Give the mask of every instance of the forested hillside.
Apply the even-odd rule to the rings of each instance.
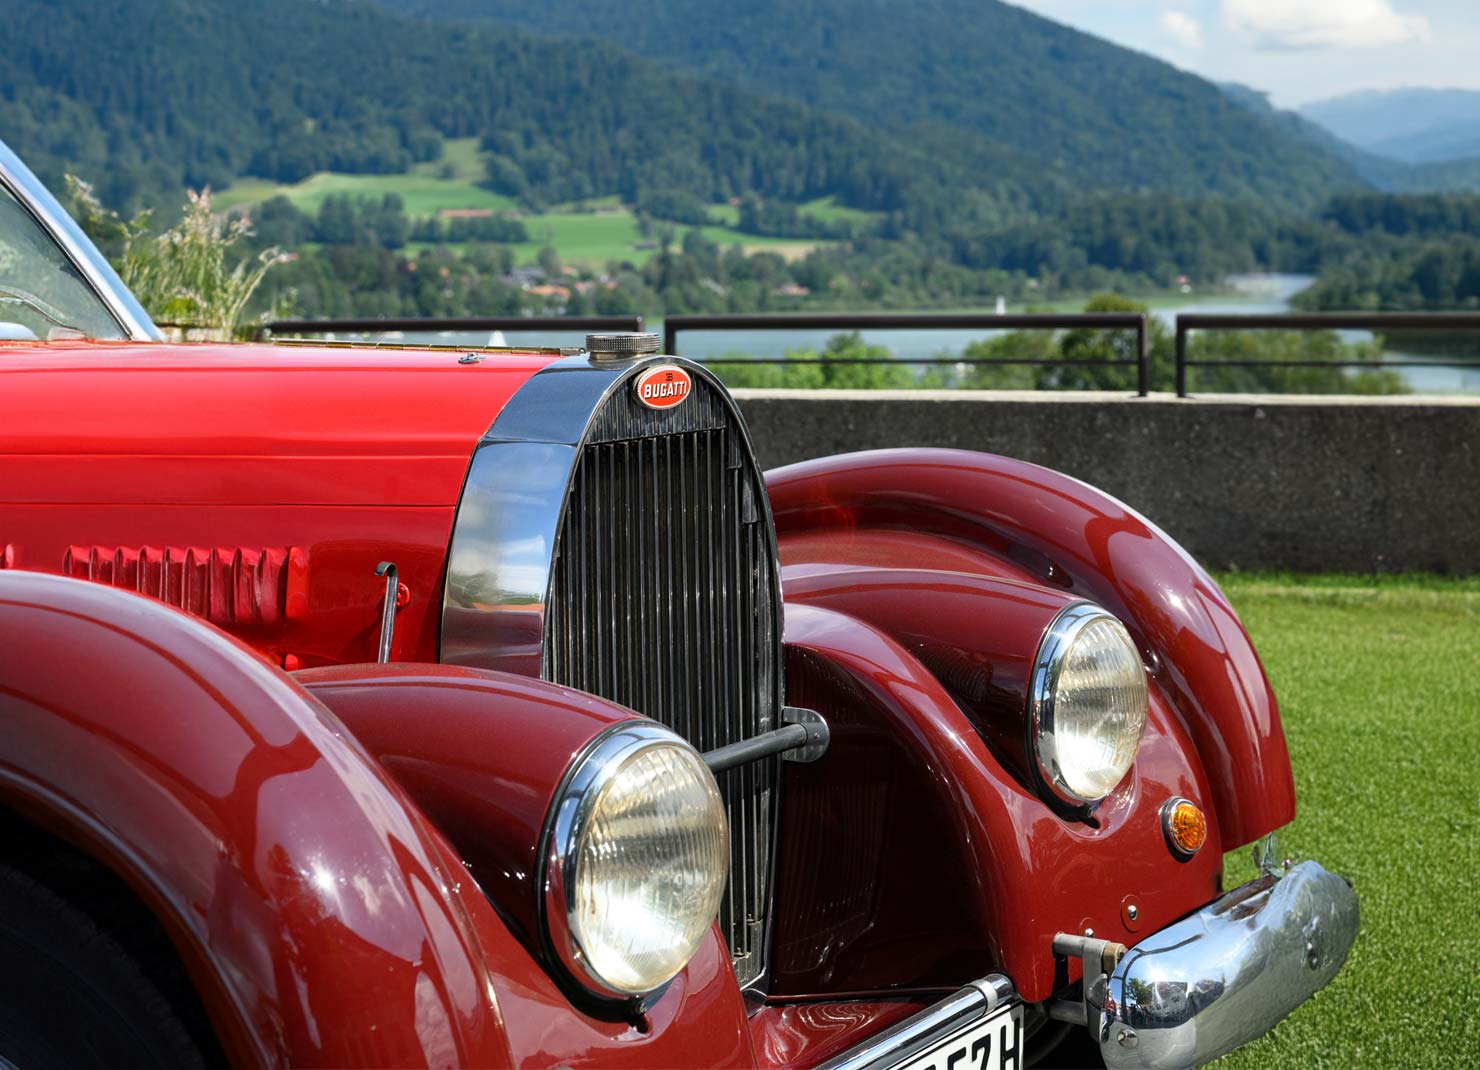
[[[989,176],[980,182],[902,142],[884,140],[861,124],[659,66],[609,45],[575,49],[501,29],[468,30],[401,21],[361,3],[258,0],[246,5],[224,0],[0,0],[9,54],[0,69],[0,135],[55,187],[65,169],[95,178],[104,201],[116,205],[177,200],[182,186],[223,185],[243,174],[292,182],[320,170],[397,173],[440,154],[443,138],[477,136],[492,153],[490,181],[494,188],[537,203],[616,193],[626,199],[675,188],[710,202],[747,193],[793,201],[828,195],[859,208],[889,210],[929,202],[942,186],[989,217],[999,196],[1032,199],[1024,190],[1002,191]]]
[[[1021,174],[1024,161],[1041,176],[1063,176],[1082,189],[1157,190],[1181,196],[1255,197],[1276,204],[1311,208],[1333,191],[1361,183],[1347,162],[1230,101],[1215,85],[1159,61],[994,0],[814,0],[803,5],[782,0],[651,0],[640,5],[614,0],[377,0],[392,9],[450,22],[480,21],[618,42],[672,67],[698,70],[723,80],[908,133],[911,143],[932,146],[942,157],[968,160],[991,153]]]

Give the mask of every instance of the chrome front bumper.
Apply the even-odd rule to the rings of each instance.
[[[1091,1027],[1097,1029],[1103,1058],[1109,1068],[1180,1068],[1202,1065],[1262,1035],[1333,978],[1347,958],[1358,929],[1359,905],[1349,883],[1309,860],[1278,876],[1264,876],[1232,891],[1204,909],[1136,944],[1120,960],[1104,989],[1090,994]]]

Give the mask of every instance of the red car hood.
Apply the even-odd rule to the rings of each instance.
[[[456,504],[473,447],[515,391],[538,369],[558,357],[553,351],[482,352],[483,361],[460,364],[461,351],[270,345],[67,344],[0,344],[0,503],[97,503],[444,506]]]

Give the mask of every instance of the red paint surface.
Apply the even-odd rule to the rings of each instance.
[[[121,875],[160,918],[187,966],[230,1058],[239,1066],[743,1066],[753,1062],[742,1002],[717,931],[651,1009],[644,1029],[578,1012],[509,930],[460,864],[456,850],[334,716],[286,675],[263,664],[233,639],[153,601],[81,581],[26,573],[0,573],[0,631],[8,650],[0,671],[0,801],[78,844]],[[459,688],[451,680],[402,688],[423,697],[408,708],[436,722],[436,692]],[[591,726],[603,719],[576,696],[570,716]]]
[[[1186,728],[1209,778],[1224,851],[1236,848],[1290,822],[1295,812],[1293,778],[1275,699],[1248,636],[1216,583],[1175,543],[1129,507],[1072,478],[1024,462],[964,451],[914,449],[880,451],[808,462],[769,473],[768,484],[785,563],[864,563],[895,567],[953,568],[1029,580],[1095,601],[1120,617],[1156,666],[1155,681]]]
[[[374,660],[384,585],[373,573],[380,560],[395,561],[407,593],[398,616],[394,656],[403,660],[435,661],[442,573],[454,511],[474,446],[512,395],[551,355],[518,353],[460,366],[455,352],[233,345],[55,344],[5,347],[0,366],[0,395],[5,398],[0,433],[0,537],[8,547],[4,566],[59,573],[72,546],[101,547],[128,557],[160,558],[166,549],[232,552],[293,547],[301,553],[300,587],[290,591],[287,573],[265,600],[284,606],[274,620],[219,620],[277,664],[305,666]]]
[[[791,565],[783,568],[783,592],[788,605],[807,604],[832,609],[866,622],[898,641],[941,682],[991,749],[995,758],[1026,787],[1034,787],[1024,719],[1030,671],[1039,639],[1060,611],[1077,600],[1065,592],[1016,580],[918,568],[874,568],[851,565]]]
[[[510,1061],[497,1006],[486,997],[493,978],[463,900],[477,894],[467,876],[443,857],[438,836],[322,706],[224,634],[150,600],[77,580],[18,572],[0,574],[0,630],[8,653],[0,667],[0,797],[75,842],[120,874],[160,918],[190,971],[227,1053],[236,1065],[370,1066],[507,1065]]]
[[[1120,903],[1127,894],[1138,896],[1143,926],[1154,932],[1216,896],[1222,856],[1208,849],[1184,864],[1173,859],[1162,838],[1158,808],[1172,794],[1206,800],[1210,789],[1189,737],[1155,689],[1142,749],[1130,774],[1096,811],[1093,824],[1058,815],[1001,763],[940,680],[901,642],[857,618],[815,606],[787,605],[788,700],[823,712],[833,732],[829,752],[817,763],[788,766],[782,792],[773,990],[774,994],[880,991],[911,986],[954,987],[994,971],[1006,972],[1029,1002],[1043,1000],[1068,981],[1050,951],[1053,933],[1093,927],[1097,936],[1134,944],[1120,921]],[[971,627],[969,618],[945,616],[940,630]]]
[[[864,1001],[824,1002],[763,1006],[751,1017],[749,1023],[758,1067],[770,1068],[812,1067],[845,1051],[875,1034],[923,1009],[929,1003]]]
[[[58,344],[5,347],[0,367],[7,421],[0,428],[0,456],[8,456],[0,480],[0,503],[452,506],[457,498],[473,446],[520,385],[553,356],[537,354],[500,355],[478,364],[459,365],[456,352],[244,345]]]
[[[303,671],[294,678],[338,716],[450,840],[486,892],[531,950],[539,950],[535,919],[540,838],[553,795],[572,761],[599,732],[617,722],[637,718],[631,711],[591,695],[530,678],[457,666],[391,664],[342,666]]]

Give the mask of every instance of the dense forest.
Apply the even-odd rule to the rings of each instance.
[[[638,18],[627,0],[377,0],[386,8],[453,23],[481,22],[582,38],[615,41],[666,64],[855,119],[934,154],[1028,186],[1068,180],[1077,189],[1155,190],[1179,196],[1247,197],[1295,207],[1311,208],[1331,192],[1357,183],[1355,171],[1345,160],[1234,102],[1216,86],[1170,65],[996,0],[912,0],[908,4],[863,0],[816,0],[802,5],[784,0],[649,0]]]
[[[464,30],[399,21],[361,3],[266,0],[243,6],[224,0],[151,0],[147,3],[100,3],[84,0],[6,0],[0,7],[14,52],[0,70],[0,132],[55,187],[66,169],[92,177],[104,201],[118,207],[170,203],[184,186],[224,186],[242,174],[292,182],[317,171],[396,173],[439,156],[444,138],[479,136],[490,151],[490,185],[537,204],[615,193],[629,200],[653,190],[681,190],[711,202],[746,193],[789,201],[831,194],[860,209],[897,210],[932,199],[931,188],[949,188],[954,199],[991,208],[997,194],[904,142],[882,140],[862,125],[696,76],[667,70],[613,46],[593,44],[579,50],[505,30]]]

